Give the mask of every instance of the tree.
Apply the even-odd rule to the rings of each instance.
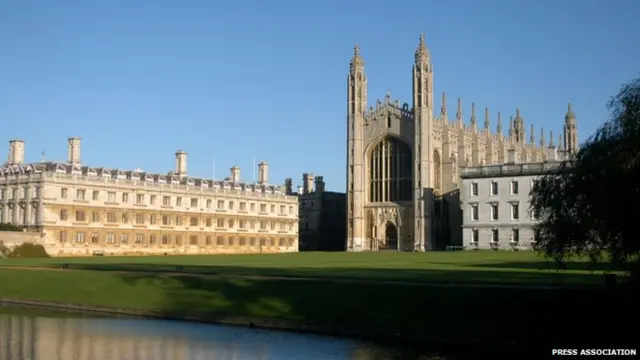
[[[540,179],[532,191],[531,207],[541,218],[536,228],[538,249],[556,262],[559,267],[563,267],[569,258],[587,255],[594,262],[605,262],[611,264],[612,269],[624,269],[637,274],[640,251],[640,225],[640,120],[640,78],[622,87],[620,93],[612,98],[608,104],[612,117],[588,139],[570,161],[563,164],[559,172],[547,175]]]

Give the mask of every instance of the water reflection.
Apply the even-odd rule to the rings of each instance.
[[[236,327],[208,325],[156,320],[121,318],[103,318],[94,316],[62,313],[36,312],[32,310],[17,310],[0,306],[0,360],[141,360],[145,359],[164,360],[309,360],[319,359],[372,360],[411,359],[430,359],[423,356],[403,354],[397,349],[391,349],[357,341],[318,336]]]

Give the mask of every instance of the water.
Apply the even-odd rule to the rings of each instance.
[[[396,359],[419,360],[434,359],[451,360],[452,356],[437,357],[433,354],[349,339],[250,328],[134,318],[106,317],[100,315],[57,312],[35,308],[23,308],[0,306],[0,360],[198,360],[391,360]]]

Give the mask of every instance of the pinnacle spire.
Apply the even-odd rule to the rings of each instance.
[[[543,127],[541,127],[540,134],[540,147],[542,147],[546,146],[545,136]]]
[[[447,121],[447,110],[446,93],[444,92],[442,93],[442,97],[441,114],[444,121]]]
[[[428,56],[429,58],[427,47],[426,48],[425,36],[423,32],[420,36],[418,48],[416,49],[415,56],[415,63],[418,64],[428,63]]]
[[[499,111],[497,114],[497,126],[496,130],[499,135],[502,135],[502,130],[503,132],[501,118],[501,114]]]
[[[510,116],[509,123],[509,135],[511,138],[514,134],[514,125],[513,116]]]
[[[456,118],[459,123],[462,123],[462,106],[461,99],[462,98],[458,97],[457,105]]]
[[[472,102],[471,109],[471,117],[470,121],[472,126],[475,127],[477,122],[476,119],[475,102]]]
[[[485,113],[484,128],[487,130],[489,130],[490,126],[489,114],[489,110],[488,107],[485,107]]]
[[[535,145],[535,129],[533,124],[531,125],[530,136],[530,142],[531,144]]]
[[[572,109],[572,104],[570,101],[568,104],[568,108],[567,112],[565,116],[565,119],[566,121],[575,120],[575,115]]]
[[[354,47],[353,55],[350,62],[350,67],[352,71],[357,70],[355,69],[361,70],[364,66],[364,61],[361,56],[360,53],[360,48],[358,44],[355,44]]]
[[[550,135],[549,136],[550,138],[549,147],[553,147],[555,146],[554,144],[554,140],[553,131],[550,131]]]

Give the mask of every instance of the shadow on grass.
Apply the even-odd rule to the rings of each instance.
[[[272,267],[200,265],[181,265],[121,263],[107,264],[85,263],[71,263],[66,265],[68,269],[102,271],[120,271],[153,273],[164,272],[176,272],[203,275],[226,275],[249,276],[282,277],[308,277],[326,279],[377,280],[417,282],[443,284],[476,284],[531,285],[596,285],[605,283],[601,274],[560,272],[552,271],[537,271],[533,268],[523,271],[516,268],[505,266],[505,270],[475,269],[468,267],[459,267],[454,270],[424,269],[349,268],[332,267],[328,268],[298,267]],[[495,268],[500,268],[500,264],[496,264]]]
[[[374,283],[349,283],[325,281],[294,281],[283,279],[258,279],[210,277],[145,273],[118,274],[128,285],[151,287],[163,292],[162,301],[156,306],[162,314],[172,317],[188,317],[208,321],[216,321],[238,318],[266,319],[276,321],[285,320],[304,325],[319,325],[329,329],[346,328],[358,333],[391,334],[410,334],[460,340],[475,339],[487,343],[515,343],[518,347],[547,349],[583,344],[592,347],[610,347],[615,344],[629,345],[626,329],[612,324],[623,323],[619,319],[637,319],[638,311],[634,304],[637,298],[625,289],[560,289],[546,290],[519,288],[435,287]],[[446,272],[439,277],[447,278]]]
[[[509,262],[489,263],[485,263],[469,265],[462,265],[466,266],[484,268],[505,268],[517,270],[557,270],[556,264],[550,261],[540,261],[528,262],[522,261],[524,262]],[[620,268],[614,268],[612,264],[604,263],[594,263],[587,261],[570,261],[565,264],[565,270],[591,271],[595,272],[618,271],[624,270]]]

